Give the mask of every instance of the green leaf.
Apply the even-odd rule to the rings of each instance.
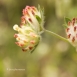
[[[36,18],[39,24],[40,31],[44,30],[43,29],[41,25],[41,18],[37,15],[36,14]]]
[[[36,18],[40,25],[41,21],[41,18],[37,15],[36,14]]]
[[[66,24],[68,25],[68,22],[72,20],[70,19],[65,17],[64,19]]]

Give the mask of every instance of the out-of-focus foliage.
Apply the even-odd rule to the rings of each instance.
[[[31,6],[38,6],[38,4],[42,7],[44,7],[45,15],[45,25],[44,23],[45,28],[51,31],[55,32],[64,37],[66,37],[65,31],[63,26],[64,22],[64,17],[73,18],[73,17],[77,17],[77,0],[0,0],[0,77],[77,77],[77,53],[73,47],[67,43],[48,34],[43,32],[40,44],[38,46],[35,51],[31,54],[28,52],[22,52],[21,48],[14,44],[15,40],[15,39],[13,36],[15,32],[12,28],[14,24],[20,24],[21,16],[22,16],[22,12],[23,8],[28,5]],[[14,69],[24,69],[26,70],[17,70]],[[15,70],[7,70],[9,69],[13,69]]]

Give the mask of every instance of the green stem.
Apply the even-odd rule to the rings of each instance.
[[[45,32],[49,33],[54,36],[62,40],[70,43],[67,39],[51,31],[44,29]]]

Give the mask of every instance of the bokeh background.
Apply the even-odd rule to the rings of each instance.
[[[22,17],[22,12],[23,8],[28,5],[31,6],[38,6],[38,4],[42,7],[44,7],[45,14],[45,22],[44,27],[48,30],[52,31],[64,37],[66,37],[65,30],[63,26],[64,22],[64,17],[68,17],[72,19],[73,17],[77,17],[77,0],[0,0],[0,77],[77,77],[77,53],[74,47],[73,47],[69,44],[57,38],[56,38],[45,32],[42,35],[42,37],[40,43],[33,53],[31,54],[28,52],[23,52],[20,47],[18,47],[15,43],[16,40],[15,39],[13,36],[14,36],[15,32],[13,29],[13,25],[16,24],[20,25],[21,15]],[[26,69],[24,70],[14,70],[16,69]],[[13,70],[7,70],[9,69],[15,69]]]

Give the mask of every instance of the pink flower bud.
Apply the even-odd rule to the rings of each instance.
[[[77,18],[73,18],[72,20],[68,22],[68,25],[66,29],[67,38],[71,43],[73,46],[77,47],[77,22],[76,24]]]

